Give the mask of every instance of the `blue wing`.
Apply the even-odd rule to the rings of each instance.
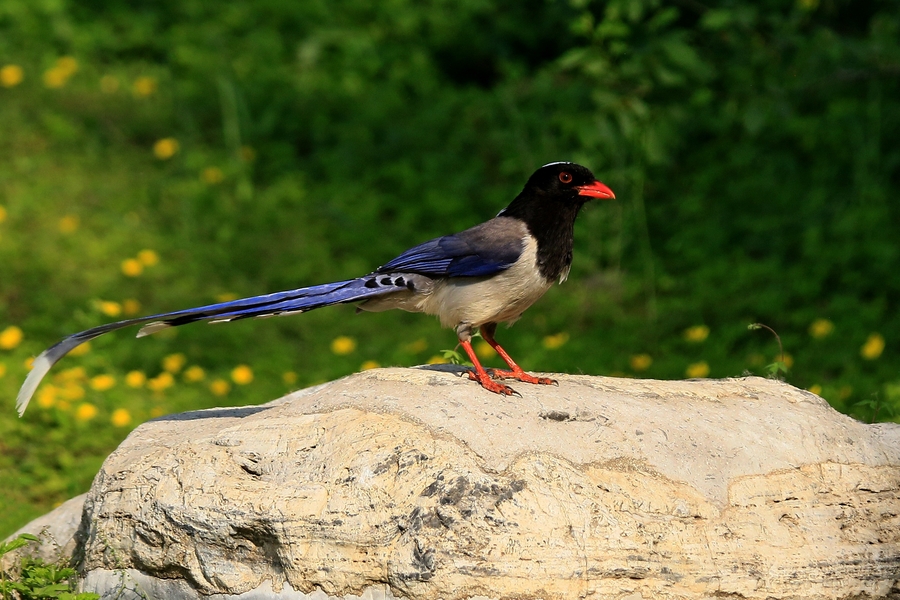
[[[500,217],[459,233],[434,239],[414,247],[379,268],[376,272],[409,272],[435,277],[472,277],[493,275],[509,268],[520,258],[524,247],[524,227],[516,220]]]

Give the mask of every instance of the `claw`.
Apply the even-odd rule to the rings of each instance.
[[[479,373],[475,371],[468,371],[468,375],[470,379],[479,383],[486,390],[499,394],[508,396],[513,395],[523,397],[516,391],[510,387],[492,380],[487,374],[483,376]]]
[[[557,381],[549,378],[537,377],[529,374],[521,370],[507,370],[493,369],[493,377],[500,379],[513,379],[527,383],[546,385],[559,385]]]

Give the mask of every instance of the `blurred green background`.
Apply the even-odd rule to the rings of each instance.
[[[135,425],[153,416],[191,408],[265,402],[288,391],[378,365],[414,365],[437,359],[457,341],[432,318],[396,312],[355,316],[352,307],[338,307],[291,318],[183,328],[136,341],[126,332],[99,338],[51,371],[23,420],[16,419],[13,399],[27,371],[27,360],[63,336],[107,321],[362,275],[418,242],[476,224],[505,207],[537,166],[562,159],[584,163],[617,192],[618,201],[590,204],[577,223],[575,261],[568,283],[551,291],[500,339],[527,370],[672,379],[767,374],[780,356],[774,336],[747,326],[758,321],[775,329],[784,343],[787,382],[820,394],[838,409],[866,421],[900,418],[900,242],[900,1],[529,0],[245,1],[6,0],[0,4],[0,537],[88,487],[102,460]]]

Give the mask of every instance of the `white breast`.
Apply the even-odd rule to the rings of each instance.
[[[537,265],[537,242],[528,234],[524,240],[524,248],[520,259],[508,269],[492,277],[453,278],[437,281],[431,294],[420,299],[418,309],[428,314],[437,315],[443,326],[454,328],[462,322],[477,327],[489,322],[513,322],[551,287],[552,283],[541,275]]]

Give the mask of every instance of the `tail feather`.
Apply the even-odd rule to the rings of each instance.
[[[398,291],[396,287],[371,285],[372,277],[366,277],[242,299],[110,323],[68,336],[36,357],[30,372],[18,393],[16,406],[19,416],[23,415],[31,398],[43,378],[56,362],[77,346],[111,331],[135,325],[144,325],[138,333],[139,338],[167,328],[204,320],[215,322],[304,312],[326,306],[352,302]]]

